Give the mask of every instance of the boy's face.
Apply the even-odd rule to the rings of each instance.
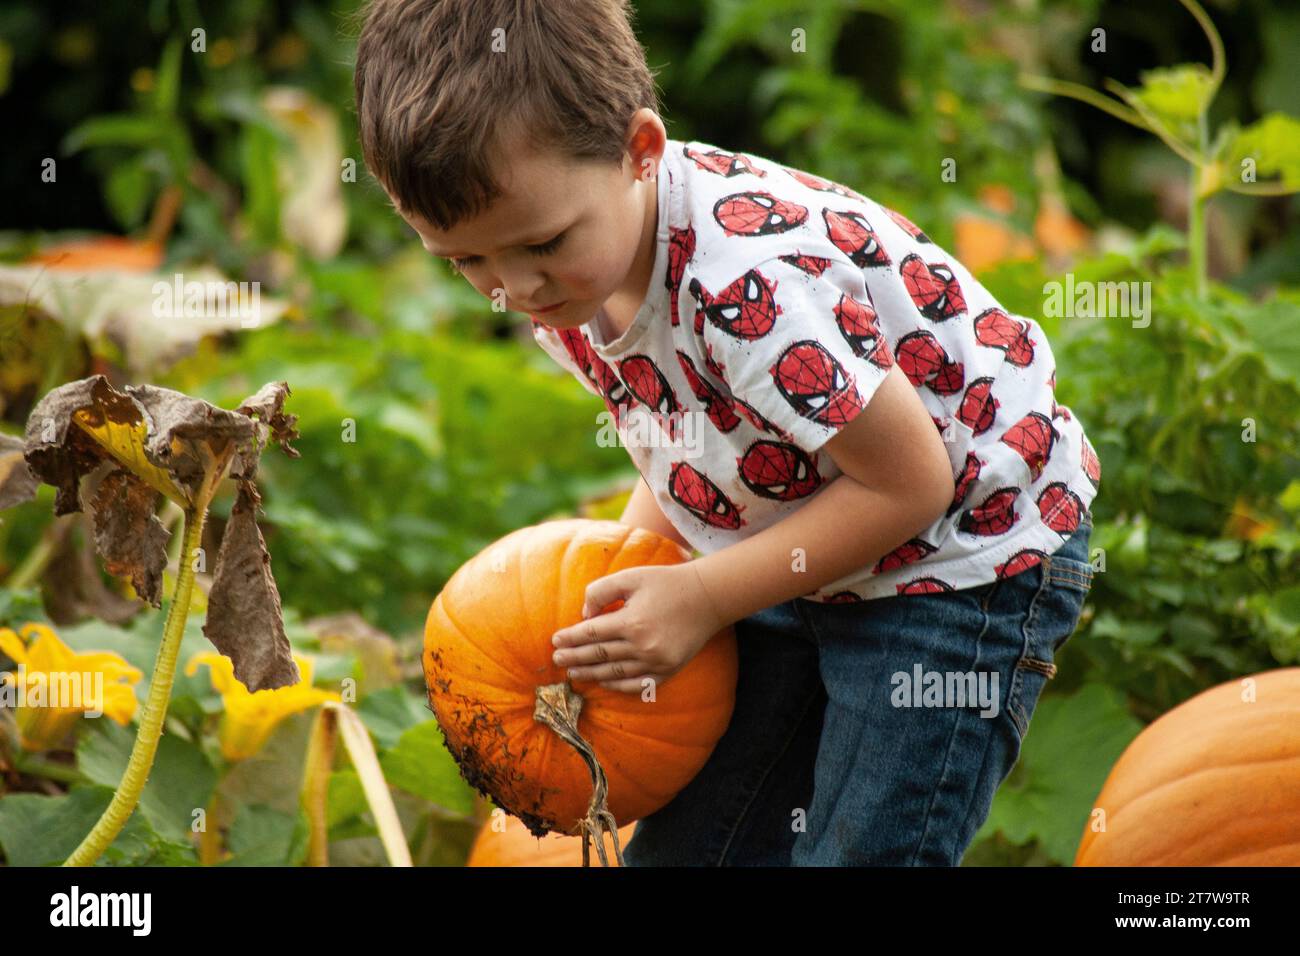
[[[634,311],[645,294],[653,264],[657,191],[654,177],[666,145],[666,134],[659,116],[645,108],[633,116],[622,164],[579,162],[551,153],[517,147],[507,150],[499,175],[503,194],[485,211],[442,232],[416,213],[402,214],[430,253],[453,260],[453,265],[486,297],[492,298],[502,289],[506,308],[531,314],[548,326],[573,329],[588,321],[607,300]]]

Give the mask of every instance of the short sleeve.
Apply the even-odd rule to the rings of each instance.
[[[596,373],[595,363],[600,361],[581,332],[576,329],[555,329],[530,318],[535,341],[551,356],[553,360],[577,379],[589,393],[603,400],[604,396],[593,377]]]
[[[794,444],[808,452],[816,451],[864,408],[893,365],[893,356],[882,332],[862,272],[850,262],[792,254],[764,260],[725,287],[709,290],[696,280],[691,287],[703,312],[702,328],[705,345],[737,405],[737,410],[759,427],[782,433]]]

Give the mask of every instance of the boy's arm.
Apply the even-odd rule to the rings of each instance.
[[[652,531],[669,538],[684,547],[688,552],[693,551],[692,547],[678,532],[663,514],[645,480],[639,477],[635,487],[619,520],[622,523]]]
[[[807,594],[877,560],[931,525],[949,507],[954,493],[954,481],[946,451],[928,412],[899,368],[895,365],[865,408],[824,446],[843,473],[801,508],[749,538],[691,562],[720,617],[730,624],[765,608]]]

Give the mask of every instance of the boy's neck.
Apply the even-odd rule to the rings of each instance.
[[[603,303],[608,326],[605,330],[609,342],[621,336],[631,325],[644,300],[649,287],[657,249],[656,237],[658,230],[658,180],[642,181],[645,188],[645,206],[644,223],[637,253],[624,285]],[[659,175],[665,175],[661,169]]]

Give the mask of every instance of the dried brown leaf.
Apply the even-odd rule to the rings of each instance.
[[[23,456],[25,445],[23,439],[5,434],[0,434],[0,510],[16,506],[32,499],[35,495],[41,481],[30,470]]]
[[[241,450],[240,458],[231,468],[232,477],[252,478],[255,474],[261,453],[271,439],[276,441],[287,456],[299,459],[300,453],[288,444],[300,435],[295,428],[297,415],[287,415],[282,411],[284,401],[291,393],[287,382],[272,382],[264,385],[259,391],[242,402],[235,411],[251,417],[257,424],[257,442],[250,448]]]
[[[283,626],[280,598],[270,569],[270,557],[255,519],[255,511],[259,498],[250,482],[241,481],[239,493],[226,526],[219,551],[203,631],[218,650],[232,661],[236,678],[251,691],[289,686],[301,679]]]
[[[107,452],[87,434],[73,423],[73,412],[94,405],[92,393],[98,382],[107,382],[102,375],[66,384],[51,391],[35,406],[28,419],[25,438],[25,457],[31,471],[40,480],[57,488],[54,515],[62,515],[82,511],[79,487],[81,477],[92,470],[107,457]]]
[[[97,551],[104,560],[106,571],[117,576],[129,576],[137,594],[157,609],[161,607],[163,575],[167,560],[167,544],[171,536],[155,514],[159,494],[128,471],[119,468],[101,481],[92,501]]]

